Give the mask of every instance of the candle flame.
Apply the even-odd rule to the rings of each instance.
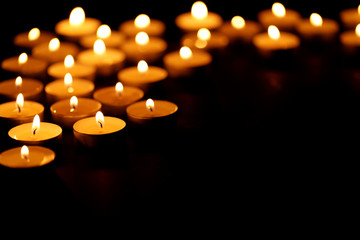
[[[104,24],[100,26],[99,27],[97,30],[97,37],[103,39],[109,38],[111,35],[111,30],[109,26],[105,24]]]
[[[104,126],[104,116],[102,112],[100,111],[99,110],[96,114],[95,118],[96,120],[96,124],[101,128],[105,127]]]
[[[245,24],[245,21],[243,17],[239,16],[234,16],[231,20],[231,24],[233,28],[237,29],[241,29],[244,28]]]
[[[211,37],[211,32],[206,28],[202,28],[198,30],[197,34],[197,38],[201,40],[206,41],[210,39]]]
[[[51,39],[48,46],[49,50],[50,51],[52,52],[58,50],[60,46],[60,42],[58,38],[55,38]]]
[[[28,55],[24,52],[25,53],[21,53],[18,58],[18,62],[20,65],[25,64],[28,60]]]
[[[323,23],[323,20],[321,16],[317,13],[312,13],[310,16],[310,21],[311,25],[315,26],[316,27],[321,27]]]
[[[183,48],[182,46],[179,52],[181,58],[184,59],[188,59],[192,57],[192,52],[190,48],[185,46]]]
[[[138,45],[144,45],[148,44],[149,40],[149,37],[147,33],[145,32],[140,32],[136,34],[135,41]]]
[[[23,146],[22,147],[20,151],[21,158],[24,160],[29,161],[29,148],[25,145]]]
[[[74,26],[78,26],[82,24],[85,20],[85,14],[84,10],[80,7],[75,7],[71,12],[69,18],[70,25]]]
[[[95,41],[93,46],[93,50],[96,55],[101,55],[105,53],[106,51],[106,47],[104,41],[100,39],[99,39]]]
[[[66,73],[64,79],[64,83],[65,87],[69,93],[73,92],[75,90],[72,87],[73,79],[71,74],[70,73]]]
[[[17,89],[20,89],[22,86],[22,78],[23,77],[19,76],[15,79],[15,85]]]
[[[117,82],[117,84],[115,86],[115,90],[117,95],[121,96],[123,92],[123,84],[121,82]]]
[[[286,13],[286,9],[285,9],[284,5],[278,2],[275,2],[272,6],[272,13],[276,16],[280,18],[284,17]]]
[[[70,112],[73,112],[78,106],[78,98],[76,96],[72,96],[70,99]]]
[[[280,33],[279,29],[275,26],[274,25],[270,25],[268,28],[268,34],[271,39],[276,40],[280,38]]]
[[[150,19],[148,15],[144,14],[141,14],[137,16],[134,21],[134,25],[138,28],[145,28],[149,26],[150,24]]]
[[[146,61],[142,60],[140,60],[137,65],[138,72],[142,73],[146,73],[148,70],[148,63],[147,65]]]
[[[355,32],[356,36],[360,38],[360,24],[357,24],[356,29],[355,27]]]
[[[16,102],[15,106],[19,114],[22,111],[24,103],[24,97],[22,93],[20,93],[17,95]]]
[[[72,55],[67,55],[64,60],[64,64],[65,68],[70,68],[74,66],[74,59]]]
[[[191,16],[195,18],[201,20],[206,18],[208,14],[208,10],[207,7],[204,2],[200,1],[196,1],[192,6],[191,11]]]
[[[40,30],[37,28],[33,28],[29,31],[28,36],[29,41],[33,41],[38,39],[40,36]]]
[[[146,105],[147,110],[153,112],[154,110],[155,105],[154,101],[150,98],[148,100],[147,98]]]
[[[39,115],[35,115],[34,120],[33,118],[32,130],[32,134],[35,135],[37,131],[38,132],[40,129],[40,119]]]

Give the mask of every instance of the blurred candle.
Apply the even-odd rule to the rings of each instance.
[[[148,15],[144,14],[140,14],[133,20],[128,20],[119,25],[119,30],[125,34],[129,37],[135,37],[138,32],[145,32],[150,36],[158,36],[156,37],[162,36],[165,31],[165,25],[162,21],[155,19],[150,19]]]
[[[32,28],[30,31],[21,33],[16,35],[14,38],[13,42],[15,46],[30,49],[39,44],[49,42],[51,39],[56,37],[56,35],[50,32],[46,31],[41,31],[37,28]]]
[[[340,41],[342,45],[344,52],[351,55],[356,54],[360,52],[360,24],[358,24],[355,29],[356,30],[348,30],[340,34]]]
[[[211,32],[206,28],[202,28],[197,31],[198,32],[193,33],[193,32],[185,34],[182,38],[181,41],[183,46],[187,46],[191,48],[196,48],[208,50],[218,49],[222,49],[226,47],[229,43],[229,40],[227,36],[220,32]]]
[[[360,22],[360,3],[357,8],[352,8],[341,10],[339,14],[340,19],[342,23],[346,29],[354,29]]]
[[[104,24],[98,27],[96,34],[88,35],[81,37],[79,41],[80,45],[84,47],[85,48],[92,48],[94,44],[97,39],[102,39],[107,47],[114,48],[118,48],[123,44],[125,40],[125,36],[123,33],[116,31],[111,30],[109,26],[105,24]]]
[[[35,101],[40,99],[42,95],[43,87],[43,83],[35,79],[29,78],[23,78],[19,76],[17,78],[5,80],[5,81],[0,82],[0,95],[4,96],[7,100],[15,100],[18,94],[22,93],[25,99],[29,100],[33,100]]]

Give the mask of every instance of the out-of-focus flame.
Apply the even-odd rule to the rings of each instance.
[[[200,20],[206,18],[208,14],[208,10],[207,7],[204,2],[200,1],[195,1],[197,2],[194,2],[191,9],[191,13],[192,17],[193,17]]]
[[[70,25],[74,26],[78,26],[82,24],[85,20],[85,14],[84,10],[80,7],[75,7],[71,12],[69,18]]]
[[[48,46],[49,50],[50,51],[52,52],[58,50],[60,46],[60,42],[58,38],[55,38],[51,39]]]
[[[96,55],[101,55],[105,53],[106,51],[106,47],[104,41],[100,39],[99,39],[95,41],[93,46],[93,50]]]
[[[19,76],[15,79],[15,86],[18,90],[19,89],[22,87],[22,78],[23,77]]]
[[[355,34],[358,35],[356,36],[360,38],[360,24],[357,24],[356,28],[355,29]]]
[[[121,82],[117,82],[117,84],[115,86],[115,90],[117,95],[121,96],[123,92],[123,88],[124,90],[123,85]]]
[[[245,21],[243,17],[239,16],[234,16],[231,20],[231,24],[233,28],[237,29],[241,29],[244,28],[245,24]]]
[[[97,30],[97,37],[103,39],[105,39],[111,36],[111,30],[109,26],[105,24],[104,24],[100,26],[99,26]]]
[[[78,106],[78,98],[76,96],[72,96],[70,99],[70,112],[76,111],[75,110]]]
[[[268,28],[268,34],[271,39],[276,40],[280,38],[280,33],[279,29],[275,26],[274,25],[270,25]]]
[[[145,32],[140,32],[136,34],[135,38],[135,42],[140,45],[144,45],[148,44],[149,40],[149,37],[147,33]]]
[[[70,73],[66,73],[64,79],[64,84],[66,88],[69,93],[72,93],[74,90],[72,86],[73,80],[72,75]]]
[[[147,65],[146,61],[142,60],[140,60],[137,65],[137,68],[140,73],[146,73],[148,70],[148,63]]]
[[[185,46],[183,47],[181,47],[179,53],[181,58],[184,59],[188,59],[192,57],[192,52],[190,48]]]
[[[323,23],[323,20],[321,16],[317,13],[312,13],[310,16],[310,21],[311,25],[315,26],[316,27],[321,27]]]
[[[29,41],[33,41],[38,39],[40,36],[40,30],[37,28],[33,28],[29,31],[28,36]]]
[[[153,112],[155,107],[155,105],[154,101],[150,98],[148,99],[147,99],[146,103],[146,107],[148,111]]]
[[[74,66],[74,59],[72,55],[67,55],[64,60],[64,64],[65,68],[70,68]]]
[[[279,3],[280,2],[275,2],[272,6],[272,13],[276,16],[281,18],[285,16],[286,14],[286,10],[283,4]]]
[[[25,145],[23,146],[22,147],[20,151],[21,158],[24,160],[29,161],[29,148]]]
[[[150,17],[149,19],[148,15],[144,14],[141,14],[137,16],[134,21],[134,25],[138,28],[145,28],[149,26],[150,24]]]
[[[25,53],[21,53],[18,58],[18,63],[21,65],[25,64],[28,60],[28,55],[24,52]]]

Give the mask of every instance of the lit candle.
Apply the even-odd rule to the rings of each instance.
[[[96,73],[101,76],[108,76],[112,75],[120,70],[123,66],[126,56],[121,50],[113,48],[106,48],[103,40],[99,39],[94,42],[93,49],[88,49],[81,52],[77,55],[78,62],[82,64],[96,67]]]
[[[79,41],[80,45],[84,47],[85,48],[92,48],[94,44],[97,39],[102,39],[107,47],[114,48],[118,48],[123,44],[125,40],[125,36],[123,33],[116,31],[111,30],[109,26],[105,24],[104,24],[98,27],[96,34],[88,35],[81,37]]]
[[[67,55],[64,59],[64,60],[65,61],[52,64],[49,66],[47,71],[49,76],[50,76],[55,79],[64,78],[64,76],[68,73],[69,73],[75,78],[80,78],[87,79],[93,81],[95,80],[96,68],[95,66],[91,66],[82,64],[75,61],[72,55]]]
[[[350,29],[354,29],[360,22],[360,3],[357,8],[352,8],[341,10],[339,14],[340,19],[345,28]]]
[[[127,86],[123,86],[121,82],[119,82],[114,86],[106,87],[95,91],[93,95],[94,99],[98,100],[102,105],[102,110],[106,115],[115,116],[119,116],[123,117],[125,114],[126,107],[130,104],[139,100],[144,96],[144,92],[140,89],[135,87]]]
[[[52,38],[57,37],[53,33],[46,31],[41,31],[37,28],[32,28],[30,31],[21,33],[15,36],[13,41],[14,45],[19,47],[26,48],[33,48],[33,47],[42,43],[49,42]]]
[[[340,41],[342,45],[343,49],[346,53],[351,55],[352,54],[358,53],[360,49],[360,24],[358,24],[355,29],[356,30],[348,30],[340,34]]]
[[[60,139],[62,135],[62,128],[56,124],[45,122],[40,122],[39,115],[35,115],[32,123],[25,123],[11,128],[8,134],[11,138],[22,144],[39,145],[49,143],[54,140]]]
[[[95,87],[94,83],[89,80],[77,78],[72,78],[71,74],[67,73],[63,79],[54,80],[46,85],[45,88],[46,96],[49,103],[51,103],[74,96],[83,97],[91,97],[93,91]]]
[[[73,132],[76,139],[83,145],[87,147],[93,147],[101,145],[105,145],[115,141],[118,142],[119,138],[124,132],[126,125],[125,121],[119,118],[107,116],[104,116],[102,112],[98,111],[94,117],[90,117],[79,120],[73,125]]]
[[[168,72],[171,77],[187,77],[193,74],[198,68],[208,66],[212,61],[212,56],[208,52],[201,50],[194,49],[192,50],[187,47],[183,47],[178,51],[171,52],[165,55],[163,60],[166,68]]]
[[[69,99],[65,99],[57,102],[51,105],[50,109],[53,121],[58,124],[64,128],[71,129],[74,123],[79,120],[86,117],[93,116],[100,110],[102,106],[101,103],[95,100],[87,98],[78,98],[74,96]]]
[[[134,37],[137,33],[142,31],[147,33],[150,36],[162,36],[165,31],[165,25],[162,21],[155,19],[150,19],[148,15],[144,14],[140,14],[133,20],[128,20],[119,25],[119,30],[125,34],[129,37]]]
[[[43,43],[36,46],[32,49],[32,56],[36,58],[41,59],[49,63],[52,63],[61,61],[68,55],[75,55],[79,52],[79,48],[74,43],[64,42],[60,42],[58,38],[54,38],[47,42]]]
[[[15,100],[18,94],[22,93],[25,99],[29,100],[33,100],[35,101],[40,99],[42,95],[43,87],[43,83],[35,79],[27,78],[23,78],[19,76],[17,78],[5,80],[5,81],[0,82],[0,95],[4,96],[8,100]]]
[[[31,57],[30,57],[25,53],[23,53],[18,56],[11,57],[6,59],[2,61],[1,65],[2,69],[11,72],[16,73],[14,74],[25,76],[23,77],[45,78],[46,72],[47,64],[45,61]]]
[[[267,28],[269,25],[273,25],[277,26],[280,30],[292,30],[300,19],[301,19],[301,15],[296,11],[291,9],[285,9],[284,5],[278,2],[277,2],[273,4],[271,9],[267,9],[259,12],[258,15],[258,19],[261,24],[265,27]]]
[[[199,1],[197,1],[192,4],[191,12],[189,12],[181,14],[175,18],[175,22],[176,24],[181,30],[186,31],[196,31],[201,28],[205,28],[210,29],[210,30],[215,29],[221,26],[223,22],[221,16],[216,13],[212,12],[208,12],[207,6],[203,2]]]
[[[76,40],[80,37],[91,34],[94,34],[101,23],[99,20],[93,18],[85,17],[85,13],[83,9],[81,7],[77,7],[72,10],[70,14],[69,19],[66,19],[62,20],[55,25],[55,32],[60,35],[64,36],[72,40]]]
[[[193,32],[185,34],[181,39],[182,45],[187,46],[191,48],[196,48],[208,50],[219,49],[225,48],[229,43],[229,40],[227,36],[220,32],[211,32],[206,28],[202,28],[197,31],[198,32],[193,33]]]
[[[165,69],[155,66],[148,66],[145,60],[140,60],[136,66],[126,68],[121,70],[117,75],[119,80],[126,85],[138,87],[145,91],[149,89],[149,87],[153,86],[157,83],[159,83],[166,79],[168,75],[167,71]]]
[[[337,22],[331,19],[325,18],[324,19],[317,13],[312,13],[309,19],[300,20],[296,26],[296,29],[303,38],[307,40],[315,40],[317,39],[325,41],[334,39],[339,30],[339,26]]]
[[[129,61],[136,62],[143,59],[149,62],[154,62],[161,58],[161,57],[167,48],[167,43],[163,39],[156,37],[149,37],[147,33],[143,32],[138,32],[135,37],[127,41],[123,44],[122,49],[125,53]]]
[[[44,107],[42,104],[36,102],[30,101],[24,101],[24,97],[21,93],[17,95],[16,101],[7,102],[2,104],[0,104],[0,117],[2,121],[6,123],[6,125],[14,126],[20,124],[30,122],[32,121],[35,115],[39,115],[41,118],[43,117]]]
[[[40,167],[48,164],[52,162],[55,158],[55,152],[50,149],[44,147],[38,146],[29,146],[23,145],[25,146],[10,149],[5,151],[0,154],[0,164],[6,167],[13,168],[29,168]]]

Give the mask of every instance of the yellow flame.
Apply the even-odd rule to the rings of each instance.
[[[105,127],[104,126],[104,116],[102,112],[100,111],[99,110],[96,114],[95,118],[96,120],[96,124],[101,128]]]
[[[21,158],[24,160],[29,161],[29,148],[25,145],[23,146],[22,147],[20,151]]]
[[[48,46],[49,50],[50,51],[52,52],[58,50],[60,46],[60,42],[58,38],[55,38],[51,39]]]
[[[198,30],[197,34],[197,38],[205,41],[209,40],[211,37],[211,32],[206,28],[202,28]]]
[[[104,24],[100,26],[99,26],[97,30],[97,37],[103,39],[109,38],[111,35],[111,30],[109,26],[105,24]]]
[[[22,80],[21,76],[18,76],[15,80],[15,85],[17,89],[20,89],[22,85]]]
[[[39,115],[35,115],[34,120],[33,118],[32,130],[32,134],[35,135],[37,131],[38,132],[40,129],[40,119]]]
[[[234,16],[231,20],[231,24],[233,28],[240,29],[244,28],[245,24],[245,21],[243,17],[239,16]]]
[[[181,58],[184,59],[188,59],[192,57],[192,52],[190,48],[185,46],[183,48],[182,46],[179,52]]]
[[[137,33],[135,38],[135,42],[140,45],[144,45],[148,44],[149,40],[149,37],[147,33],[145,32],[140,32],[138,33]]]
[[[22,93],[20,93],[17,95],[16,102],[15,106],[19,114],[22,111],[24,103],[24,97]]]
[[[316,27],[321,27],[323,23],[323,20],[321,16],[317,13],[312,13],[310,16],[310,21],[311,25],[315,26]]]
[[[355,29],[355,34],[358,36],[356,37],[360,37],[360,24],[357,24],[356,28]]]
[[[276,16],[281,18],[285,16],[286,14],[286,10],[283,4],[279,3],[280,2],[275,2],[272,6],[272,13]]]
[[[64,64],[65,68],[70,68],[74,66],[74,59],[72,55],[67,55],[64,60]]]
[[[99,39],[95,41],[93,46],[93,50],[96,55],[101,55],[105,53],[106,51],[106,47],[104,41],[100,39]]]
[[[117,84],[115,86],[115,90],[117,95],[121,96],[123,92],[123,88],[124,90],[123,85],[121,82],[117,82]]]
[[[137,68],[138,72],[142,73],[146,73],[148,70],[148,63],[147,65],[146,61],[142,60],[140,60],[137,65]]]
[[[40,36],[40,30],[37,28],[33,28],[29,31],[28,36],[29,41],[33,41],[38,39]]]
[[[275,26],[274,25],[270,25],[268,28],[268,34],[271,39],[276,40],[280,38],[280,33],[279,29]]]
[[[206,18],[208,14],[208,10],[207,7],[204,2],[200,1],[196,1],[192,6],[191,11],[192,18],[193,17],[200,20]]]
[[[70,25],[74,26],[78,26],[82,24],[85,20],[85,14],[84,10],[80,7],[75,7],[71,12],[69,18]]]
[[[150,98],[148,100],[147,98],[146,105],[147,110],[153,112],[155,107],[155,105],[154,101]]]
[[[18,58],[18,62],[20,65],[25,64],[28,60],[28,55],[24,52],[25,53],[21,53]]]
[[[78,106],[78,98],[76,96],[72,96],[70,99],[70,112],[73,112]]]
[[[64,79],[64,84],[66,88],[69,93],[73,92],[75,90],[72,87],[73,79],[71,74],[70,73],[66,73]]]
[[[148,15],[144,14],[141,14],[139,15],[135,18],[134,23],[135,27],[140,28],[145,28],[149,26],[150,24],[150,19]]]

